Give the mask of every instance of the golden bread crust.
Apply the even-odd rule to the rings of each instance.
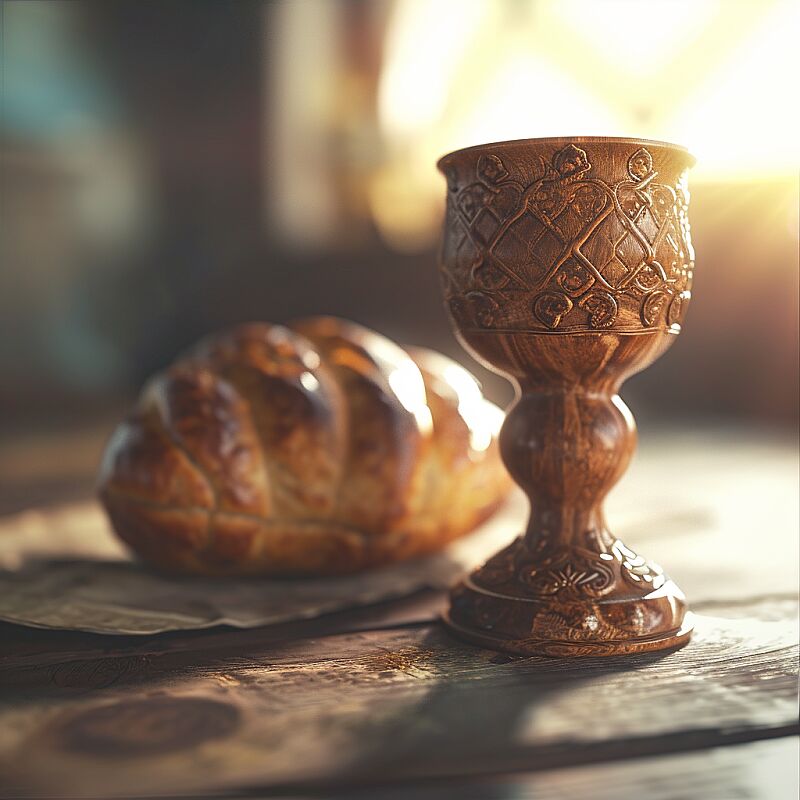
[[[116,532],[141,558],[165,570],[204,574],[317,575],[352,572],[434,551],[483,522],[499,505],[512,484],[499,458],[496,436],[502,414],[484,399],[472,375],[444,356],[420,349],[404,350],[381,335],[352,323],[322,316],[285,327],[255,322],[207,339],[146,385],[131,416],[118,427],[107,447],[100,471],[98,491]]]

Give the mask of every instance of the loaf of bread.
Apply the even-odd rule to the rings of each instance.
[[[374,331],[335,318],[314,318],[286,327],[255,322],[209,338],[146,385],[131,416],[118,427],[107,446],[100,472],[99,493],[116,532],[143,560],[170,571],[227,575],[316,575],[352,572],[438,550],[451,540],[468,532],[496,510],[511,486],[500,460],[496,439],[502,414],[482,396],[478,384],[466,370],[442,355],[418,348],[405,350]]]

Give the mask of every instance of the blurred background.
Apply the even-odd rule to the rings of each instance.
[[[433,346],[463,361],[480,376],[489,395],[502,404],[512,396],[508,384],[471,363],[452,337],[441,305],[435,261],[445,188],[434,161],[450,149],[486,141],[576,133],[648,137],[685,143],[699,159],[691,178],[691,219],[697,259],[694,299],[684,332],[669,353],[626,385],[625,396],[641,424],[697,428],[724,426],[796,441],[798,382],[798,181],[800,114],[795,97],[799,4],[790,0],[279,0],[272,2],[25,2],[2,2],[2,120],[0,124],[0,512],[65,497],[89,485],[103,441],[144,380],[202,334],[253,318],[279,322],[318,312],[350,317],[402,342]]]

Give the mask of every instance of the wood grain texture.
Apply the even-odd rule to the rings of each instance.
[[[508,652],[562,656],[620,655],[675,647],[687,643],[692,629],[684,594],[657,565],[627,546],[607,528],[602,501],[627,469],[636,441],[634,418],[617,393],[623,381],[653,363],[674,342],[690,299],[694,262],[688,218],[688,170],[695,161],[684,148],[663,143],[601,137],[520,140],[475,146],[446,155],[437,165],[447,178],[447,206],[440,269],[445,297],[455,331],[464,347],[483,364],[513,380],[519,391],[500,433],[500,450],[509,472],[530,498],[532,511],[525,535],[456,585],[446,619],[452,630],[469,641]]]
[[[567,769],[557,769],[533,774],[462,780],[415,782],[393,787],[349,788],[335,796],[344,800],[405,800],[412,797],[416,800],[576,800],[617,800],[644,796],[651,800],[685,800],[690,797],[708,800],[795,800],[800,786],[798,782],[799,739],[794,736],[769,741],[757,742],[684,754],[669,755]]]
[[[248,786],[275,793],[327,790],[342,786],[543,769],[750,740],[796,731],[797,603],[791,599],[727,608],[699,616],[696,637],[684,651],[599,660],[514,658],[456,643],[439,627],[427,624],[268,643],[236,643],[236,648],[207,648],[199,636],[194,649],[58,659],[38,669],[19,664],[3,671],[0,715],[3,791],[21,796],[45,793],[111,797],[159,792],[219,792]]]

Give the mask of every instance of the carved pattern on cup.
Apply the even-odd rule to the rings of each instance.
[[[534,302],[533,309],[535,316],[550,329],[556,329],[565,315],[572,309],[573,303],[566,295],[555,292],[547,292],[539,295]]]
[[[519,180],[520,166],[489,152],[478,157],[472,182],[458,183],[451,169],[448,173],[448,239],[445,243],[441,269],[450,276],[450,292],[464,296],[479,290],[500,306],[526,299],[529,317],[511,325],[514,329],[565,332],[606,329],[636,332],[679,326],[688,299],[694,259],[688,219],[688,188],[684,172],[673,187],[659,182],[652,155],[646,147],[638,147],[629,155],[625,177],[613,184],[592,176],[592,162],[584,149],[569,143],[547,161],[541,156],[533,166],[534,180]],[[494,322],[475,326],[483,329],[508,326],[496,313]],[[665,314],[663,305],[672,297]]]
[[[644,326],[649,328],[655,326],[670,301],[670,296],[667,292],[659,290],[651,293],[645,297],[641,307],[641,319]]]
[[[690,291],[683,291],[672,299],[667,312],[667,321],[670,326],[679,324],[685,314],[686,307],[691,297]]]
[[[616,320],[618,312],[618,305],[616,300],[610,293],[599,291],[587,295],[580,303],[581,307],[586,309],[590,315],[589,322],[592,328],[599,329],[610,328]]]

